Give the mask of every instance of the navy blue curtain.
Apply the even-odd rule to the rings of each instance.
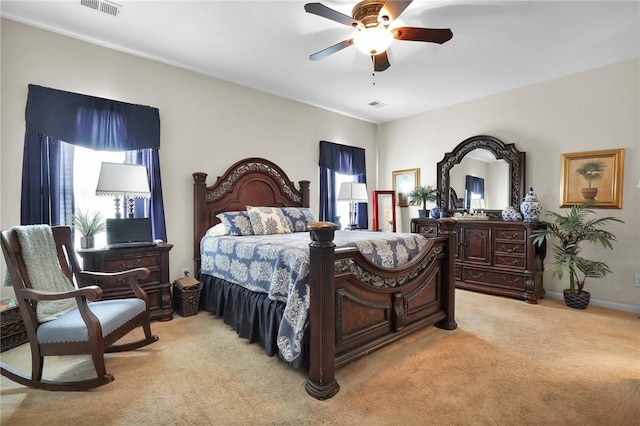
[[[158,177],[150,182],[152,197],[157,200],[153,205],[154,215],[164,215],[158,157],[157,152],[160,146],[160,130],[159,109],[89,96],[29,84],[29,90],[25,115],[26,126],[23,162],[21,210],[21,221],[22,225],[39,223],[60,224],[69,224],[73,210],[72,188],[69,197],[67,185],[73,182],[72,156],[61,141],[97,150],[113,151],[154,150],[156,154],[150,154],[149,167],[154,169],[150,174]],[[162,217],[163,231],[155,237],[167,240]]]
[[[26,111],[26,125],[27,131],[48,136],[71,144],[78,145],[97,150],[118,151],[135,150],[160,147],[160,129],[159,110],[152,107],[132,104],[33,85],[29,85],[29,90]]]
[[[70,224],[74,206],[73,189],[73,161],[74,153],[73,146],[47,136],[31,133],[26,133],[24,138],[21,213],[21,225],[39,224],[44,223],[54,225],[61,225]]]
[[[319,162],[320,170],[320,195],[319,220],[333,222],[336,215],[336,194],[337,190],[336,186],[335,173],[355,176],[355,182],[366,183],[366,172],[365,149],[333,143],[325,141],[320,141],[320,158]],[[362,229],[368,229],[368,203],[358,203],[357,220],[358,227]]]
[[[151,199],[136,198],[134,204],[134,213],[136,217],[150,217],[154,239],[161,239],[167,242],[166,225],[164,215],[162,187],[161,183],[159,159],[159,149],[142,149],[144,150],[130,151],[126,152],[126,163],[133,164],[141,164],[146,166],[151,189],[156,188],[151,190]]]

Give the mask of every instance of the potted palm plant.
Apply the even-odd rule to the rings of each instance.
[[[561,279],[565,273],[569,275],[569,289],[564,289],[564,298],[567,306],[578,309],[585,309],[590,303],[590,293],[584,290],[585,283],[587,278],[602,278],[612,272],[606,263],[596,260],[591,260],[580,256],[582,242],[589,242],[595,245],[600,245],[605,249],[613,249],[612,242],[616,240],[615,235],[602,228],[611,222],[625,223],[617,218],[609,216],[596,218],[591,216],[596,213],[590,208],[598,202],[594,200],[587,200],[578,205],[573,206],[570,211],[563,215],[553,212],[545,212],[543,216],[547,220],[546,227],[533,231],[532,237],[536,246],[542,246],[553,239],[553,260],[550,265],[554,275]]]
[[[94,235],[105,230],[105,223],[102,214],[98,212],[91,212],[87,211],[83,212],[80,208],[73,216],[72,221],[73,227],[82,234],[81,241],[81,249],[94,248]]]
[[[584,199],[593,200],[597,194],[599,188],[595,187],[592,187],[592,182],[603,177],[606,167],[606,163],[599,159],[592,159],[584,161],[576,170],[576,173],[581,176],[587,181],[588,187],[580,189]]]
[[[415,188],[407,194],[409,201],[412,205],[422,205],[422,209],[418,211],[420,218],[427,218],[426,202],[439,202],[441,195],[441,191],[429,185],[426,186],[422,185]],[[439,217],[439,210],[438,215]]]

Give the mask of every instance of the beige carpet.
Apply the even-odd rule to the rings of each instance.
[[[203,312],[187,318],[175,316],[173,321],[152,324],[161,341],[139,351],[107,355],[107,370],[115,376],[115,382],[89,392],[49,392],[27,389],[1,377],[1,425],[317,425],[640,425],[640,320],[637,315],[591,306],[585,312],[568,309],[561,300],[545,300],[534,306],[520,301],[457,290],[457,331],[446,331],[433,328],[421,331],[336,372],[342,390],[331,400],[317,402],[304,391],[305,376],[276,359],[265,356],[261,347],[248,344],[220,321]],[[65,376],[77,378],[91,373],[92,365],[88,357],[56,357],[44,362],[46,378]],[[2,361],[25,370],[30,368],[29,348],[25,345],[1,354]]]

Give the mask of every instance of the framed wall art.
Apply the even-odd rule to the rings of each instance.
[[[393,191],[395,192],[395,198],[398,206],[403,207],[409,206],[408,193],[414,190],[420,181],[420,168],[415,168],[413,169],[407,169],[392,172]]]
[[[373,192],[372,202],[373,212],[372,230],[376,231],[387,232],[396,232],[395,192],[392,190],[379,190]]]
[[[592,207],[599,208],[622,208],[622,192],[624,157],[624,149],[607,150],[561,154],[561,176],[560,199],[561,207],[570,207],[591,199],[599,202]]]

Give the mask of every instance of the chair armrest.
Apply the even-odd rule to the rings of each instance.
[[[69,291],[61,292],[54,292],[25,288],[17,290],[17,296],[23,299],[40,300],[59,300],[63,299],[83,297],[90,301],[95,301],[101,298],[103,294],[102,288],[93,285]]]
[[[146,302],[148,300],[146,292],[139,286],[139,280],[147,279],[151,271],[147,268],[142,267],[124,271],[116,272],[103,272],[83,271],[79,273],[79,276],[81,283],[94,282],[99,286],[104,289],[120,288],[124,285],[130,287],[136,296]]]

